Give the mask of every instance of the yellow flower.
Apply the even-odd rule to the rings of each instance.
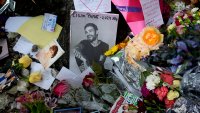
[[[158,47],[162,44],[163,40],[163,34],[160,33],[159,30],[154,27],[146,27],[146,29],[145,27],[141,33],[140,33],[138,37],[140,41],[143,45],[143,46],[147,46],[150,50],[156,50],[160,48]]]
[[[120,49],[122,49],[126,47],[127,43],[122,43],[124,42],[120,43],[119,42],[118,47]]]
[[[167,28],[167,31],[170,33],[174,28],[175,30],[176,25],[173,23],[174,24],[170,24]]]
[[[173,86],[175,88],[180,87],[180,80],[174,80],[173,83],[172,87]]]
[[[42,80],[42,76],[40,72],[34,72],[32,73],[31,73],[29,78],[29,82],[32,83],[38,82]]]
[[[119,48],[118,49],[118,45],[113,46],[110,50],[109,50],[104,53],[105,56],[109,56],[112,55],[117,52]]]
[[[22,64],[24,68],[26,68],[31,64],[32,60],[28,55],[25,55],[19,59],[18,62]]]
[[[171,90],[170,90],[167,95],[167,99],[170,100],[174,100],[174,99],[179,97],[179,92]]]

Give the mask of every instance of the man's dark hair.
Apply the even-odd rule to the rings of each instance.
[[[84,28],[85,30],[88,26],[92,26],[95,30],[98,30],[98,27],[93,23],[87,23]]]
[[[53,50],[54,54],[53,52],[51,59],[52,58],[56,55],[58,51],[58,47],[55,45],[54,45],[50,47],[49,50]]]

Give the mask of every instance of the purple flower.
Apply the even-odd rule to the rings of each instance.
[[[199,43],[192,40],[186,40],[186,42],[187,44],[192,46],[192,48],[195,48],[199,46]]]
[[[188,49],[186,43],[182,41],[178,41],[177,44],[178,49],[177,52],[179,52],[183,50],[187,52],[188,52]]]
[[[173,66],[170,67],[171,72],[174,73],[175,73],[178,67],[178,66],[173,65]]]
[[[147,97],[150,93],[151,92],[147,89],[146,84],[145,82],[141,89],[141,92],[144,97]]]
[[[170,63],[174,65],[177,65],[183,61],[183,57],[179,55],[175,57],[170,60]]]

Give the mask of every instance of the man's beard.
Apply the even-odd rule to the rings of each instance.
[[[96,36],[92,35],[88,35],[87,37],[89,42],[91,43],[92,42],[96,40],[97,38],[97,34]],[[92,37],[92,38],[91,39],[91,37]]]

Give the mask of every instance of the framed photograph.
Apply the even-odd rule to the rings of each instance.
[[[60,109],[54,110],[54,113],[82,113],[82,111],[80,107],[76,108],[72,108]]]
[[[38,59],[45,69],[46,69],[52,65],[58,58],[62,56],[63,53],[64,55],[64,50],[62,49],[56,40],[55,40],[49,44],[39,51],[36,55],[36,59]]]
[[[116,37],[118,22],[119,15],[118,14],[98,13],[80,12],[76,11],[71,11],[71,20],[70,25],[71,23],[70,50],[70,59],[69,66],[70,70],[77,74],[79,74],[89,67],[91,67],[94,62],[103,66],[105,59],[104,53],[110,48],[115,45]]]

